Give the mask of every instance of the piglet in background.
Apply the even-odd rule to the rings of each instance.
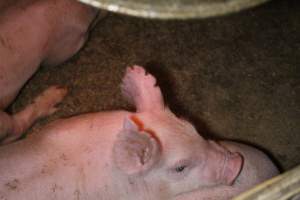
[[[18,0],[14,1],[0,0],[0,139],[2,143],[8,143],[20,137],[33,123],[37,119],[51,114],[56,111],[55,105],[60,102],[67,92],[66,89],[55,86],[49,88],[35,99],[34,102],[18,113],[10,115],[3,111],[15,98],[23,86],[28,80],[37,70],[41,64],[51,66],[60,64],[72,56],[82,47],[86,40],[90,30],[99,18],[98,10],[73,0]]]
[[[61,119],[46,126],[37,134],[33,134],[23,140],[4,146],[0,147],[0,198],[9,200],[16,199],[40,200],[47,199],[133,200],[200,200],[205,199],[226,200],[255,185],[278,174],[278,170],[266,155],[257,149],[238,143],[223,141],[217,142],[203,139],[190,122],[176,116],[164,103],[160,88],[156,84],[156,80],[151,74],[147,74],[142,67],[136,66],[127,69],[122,85],[122,92],[129,102],[134,103],[137,112],[118,111],[102,112],[77,116],[67,119]]]

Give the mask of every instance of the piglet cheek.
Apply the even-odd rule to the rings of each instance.
[[[232,185],[235,181],[236,179],[239,175],[241,171],[243,164],[243,157],[238,153],[231,153],[228,155],[227,162],[225,165],[224,172],[223,176],[224,175],[225,184],[230,185]]]

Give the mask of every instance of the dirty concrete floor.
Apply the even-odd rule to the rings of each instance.
[[[277,0],[253,9],[226,16],[202,20],[176,21],[170,21],[148,20],[114,14],[110,14],[104,20],[100,21],[92,33],[89,41],[82,51],[66,63],[56,67],[42,67],[27,84],[10,110],[16,111],[29,102],[36,95],[52,84],[66,85],[70,90],[68,95],[60,106],[60,110],[54,115],[37,123],[32,130],[37,130],[45,124],[58,118],[71,116],[82,113],[116,109],[131,109],[120,94],[119,85],[126,66],[136,64],[143,65],[156,76],[165,96],[166,101],[173,110],[194,122],[200,132],[207,137],[233,139],[256,145],[270,153],[284,170],[292,168],[300,163],[300,121],[299,86],[300,64],[300,3],[295,0]]]

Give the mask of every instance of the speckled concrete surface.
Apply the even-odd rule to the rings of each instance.
[[[257,8],[228,16],[201,20],[179,21],[168,21],[148,20],[114,14],[110,14],[97,25],[91,36],[90,40],[82,51],[63,65],[55,67],[42,67],[28,83],[10,110],[16,111],[29,102],[32,98],[50,85],[54,84],[65,85],[70,89],[69,94],[60,106],[60,111],[54,115],[37,123],[32,130],[37,131],[42,125],[58,118],[71,116],[81,113],[115,109],[130,108],[120,95],[119,86],[126,65],[138,64],[146,66],[156,76],[168,103],[173,110],[194,122],[200,132],[207,137],[225,138],[238,140],[253,144],[262,148],[271,154],[284,169],[289,169],[300,163],[300,108],[299,104],[300,46],[300,4],[298,0],[276,0]]]

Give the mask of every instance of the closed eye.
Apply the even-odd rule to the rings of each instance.
[[[189,175],[190,171],[193,169],[194,165],[193,161],[189,159],[181,159],[183,160],[179,160],[173,164],[173,166],[168,169],[169,173],[168,173],[173,180],[180,181],[182,180]]]
[[[175,168],[175,170],[178,174],[179,173],[183,172],[186,168],[188,166],[183,165],[181,166],[179,166]]]
[[[173,165],[172,170],[173,172],[179,174],[184,173],[189,170],[186,169],[190,168],[191,164],[192,164],[190,160],[188,159],[184,159],[177,161],[176,164]]]

